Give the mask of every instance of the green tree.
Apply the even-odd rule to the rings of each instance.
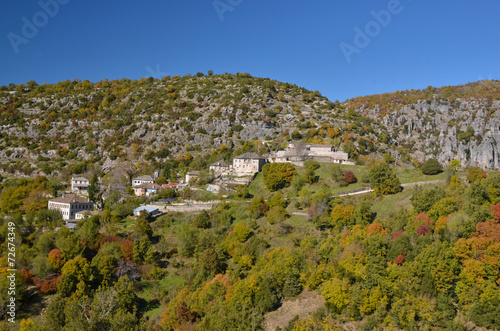
[[[387,163],[378,163],[370,168],[369,174],[370,182],[372,188],[377,196],[397,193],[402,191],[401,184],[394,171]]]
[[[240,242],[244,242],[247,240],[251,233],[251,229],[249,228],[245,222],[241,221],[234,226],[233,231],[236,237]]]
[[[267,189],[271,191],[276,191],[283,188],[288,185],[289,185],[293,178],[296,173],[296,169],[292,164],[288,163],[269,163],[264,166],[262,170],[264,179],[264,183]]]
[[[471,167],[469,170],[466,178],[469,183],[473,183],[477,181],[479,181],[484,178],[486,178],[486,171],[478,167]]]
[[[411,199],[411,203],[416,213],[428,212],[434,204],[445,197],[445,191],[439,187],[435,187],[430,189],[425,189],[421,186],[417,186],[414,190],[413,195]]]
[[[249,205],[250,216],[254,218],[258,218],[262,216],[264,216],[265,212],[268,210],[268,206],[265,202],[264,197],[260,196],[258,197],[253,198]]]
[[[207,229],[211,227],[211,223],[210,216],[206,210],[203,210],[197,215],[193,218],[193,225],[198,228],[205,229]]]
[[[443,171],[443,167],[436,158],[431,158],[429,159],[428,159],[422,164],[421,169],[422,173],[426,175],[434,175],[439,173]]]
[[[88,189],[89,201],[91,201],[95,202],[99,200],[100,200],[101,196],[98,185],[98,179],[97,174],[94,174],[90,181],[90,184]]]
[[[238,185],[236,189],[236,195],[241,198],[244,199],[248,198],[249,197],[249,193],[248,188],[246,185]]]
[[[278,206],[276,207],[286,208],[287,204],[287,202],[284,196],[281,192],[276,192],[276,193],[272,195],[268,202],[268,207],[271,208]]]

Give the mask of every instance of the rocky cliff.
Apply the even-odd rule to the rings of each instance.
[[[354,106],[355,102],[351,101],[346,102],[347,106],[355,107],[356,111],[382,123],[387,129],[396,145],[404,148],[409,151],[411,155],[421,161],[434,157],[445,164],[454,159],[459,159],[464,166],[476,166],[488,169],[495,169],[500,167],[499,155],[500,151],[500,93],[491,93],[486,97],[482,97],[482,93],[470,94],[458,93],[445,97],[435,90],[432,96],[416,95],[412,97],[422,99],[406,103],[399,98],[394,98],[394,94],[388,94],[367,104]],[[489,82],[498,92],[500,85],[500,81]],[[394,100],[386,103],[384,99]]]

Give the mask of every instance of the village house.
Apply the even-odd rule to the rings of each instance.
[[[332,145],[310,144],[301,144],[303,143],[296,144],[290,143],[286,150],[277,152],[273,158],[275,162],[280,162],[301,161],[309,159],[320,161],[326,161],[334,163],[349,164],[353,162],[348,162],[349,157],[348,153],[336,150]]]
[[[71,192],[77,194],[88,195],[88,190],[90,185],[90,181],[87,179],[83,177],[77,177],[71,179]]]
[[[192,172],[188,172],[185,177],[185,181],[186,183],[190,183],[193,180],[197,179],[199,177],[200,173],[199,171],[190,171]]]
[[[132,187],[136,196],[148,196],[156,194],[161,188],[161,186],[157,184],[153,183],[143,183]]]
[[[226,172],[230,170],[230,164],[229,164],[223,159],[222,159],[218,161],[209,166],[209,169],[214,171],[216,173],[222,173]]]
[[[146,175],[147,176],[142,176],[132,179],[132,186],[135,186],[148,183],[154,184],[154,180],[152,176]]]
[[[53,199],[49,200],[48,205],[48,209],[53,209],[60,210],[62,214],[64,220],[75,219],[77,212],[89,210],[87,211],[93,211],[93,203],[77,195],[73,194],[64,194],[63,196]]]
[[[177,183],[166,183],[168,184],[163,184],[162,187],[164,189],[177,189],[178,185]]]
[[[161,212],[158,207],[150,206],[145,206],[143,205],[133,210],[133,214],[136,216],[140,216],[143,212],[147,213],[150,216],[155,216],[161,214]]]
[[[75,219],[77,220],[81,220],[88,216],[88,217],[96,215],[100,215],[101,212],[98,210],[94,211],[90,210],[83,210],[85,211],[80,211],[75,213]]]
[[[252,174],[261,171],[263,166],[266,164],[266,157],[253,152],[249,152],[251,153],[246,153],[237,157],[233,158],[233,170],[238,173],[248,174]]]

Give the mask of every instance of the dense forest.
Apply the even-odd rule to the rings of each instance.
[[[249,187],[240,187],[210,210],[191,214],[171,212],[156,218],[131,216],[131,210],[145,199],[141,197],[122,199],[118,191],[107,197],[102,213],[80,221],[76,230],[66,229],[59,213],[46,208],[47,197],[62,189],[60,182],[42,177],[3,180],[0,204],[3,223],[0,234],[4,253],[9,239],[9,224],[14,223],[16,228],[17,302],[23,330],[142,330],[146,329],[257,330],[265,327],[267,314],[308,291],[316,293],[323,307],[303,318],[291,319],[284,330],[343,329],[347,324],[363,330],[384,329],[406,329],[472,330],[478,327],[496,329],[500,327],[499,255],[500,243],[500,174],[476,168],[463,171],[447,167],[439,184],[401,188],[398,171],[381,160],[368,166],[340,166],[307,161],[305,167],[284,169],[282,164],[270,164],[257,176]],[[369,183],[375,190],[367,195],[339,197],[334,191],[348,187],[356,181]],[[9,283],[3,275],[0,284],[4,308]],[[413,171],[414,181],[430,178],[419,171]],[[2,257],[2,275],[7,273],[6,257]]]

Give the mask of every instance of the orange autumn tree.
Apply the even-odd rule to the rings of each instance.
[[[460,261],[463,267],[457,286],[457,293],[460,303],[464,308],[468,309],[476,302],[482,298],[485,288],[493,282],[500,286],[500,224],[498,217],[499,203],[491,208],[495,218],[485,222],[478,223],[476,226],[476,232],[468,238],[461,238],[455,244],[455,255]]]

